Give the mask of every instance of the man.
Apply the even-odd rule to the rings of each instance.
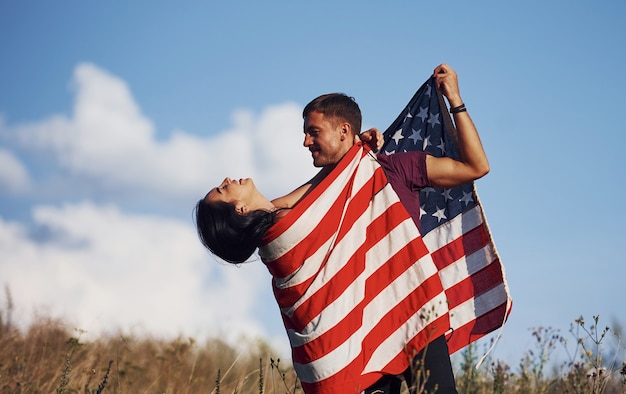
[[[443,63],[434,69],[434,76],[438,87],[449,103],[457,130],[461,160],[456,160],[445,157],[437,158],[421,152],[400,153],[388,156],[379,155],[378,159],[392,186],[419,229],[419,200],[415,198],[416,187],[436,187],[447,188],[471,182],[489,173],[489,165],[476,128],[466,110],[460,95],[456,71]],[[322,176],[335,166],[352,146],[361,139],[373,145],[382,143],[382,136],[376,129],[359,136],[361,125],[361,112],[356,102],[351,98],[342,94],[327,94],[314,99],[304,109],[304,145],[311,152],[314,166],[323,168]],[[408,386],[419,387],[422,383],[429,392],[436,388],[438,393],[456,393],[455,383],[445,338],[441,336],[430,343],[424,354],[418,354],[415,358],[416,362],[424,361],[424,368],[429,374],[425,382],[417,380],[410,370],[404,373]],[[364,393],[399,393],[400,388],[399,380],[386,376],[367,389]]]

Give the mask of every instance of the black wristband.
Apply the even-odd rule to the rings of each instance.
[[[453,114],[459,113],[462,112],[466,112],[467,110],[464,103],[459,106],[451,108],[449,112]]]

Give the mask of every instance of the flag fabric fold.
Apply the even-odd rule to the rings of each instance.
[[[512,302],[504,270],[475,187],[474,182],[448,189],[425,188],[419,194],[421,234],[431,256],[438,269],[450,311],[451,330],[447,336],[450,353],[459,350],[503,325],[511,310]],[[426,152],[436,157],[447,156],[456,159],[460,158],[455,129],[442,96],[435,86],[435,80],[431,77],[418,90],[402,112],[383,134],[385,141],[382,151],[386,154],[417,150]]]
[[[407,368],[412,357],[433,339],[446,333],[450,327],[448,306],[438,267],[424,243],[417,227],[388,181],[383,170],[367,146],[356,144],[330,174],[265,234],[259,253],[272,276],[274,291],[291,345],[294,367],[306,393],[343,393],[360,392],[375,382],[384,374],[400,374]]]

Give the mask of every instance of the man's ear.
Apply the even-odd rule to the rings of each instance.
[[[244,215],[248,213],[248,208],[241,200],[237,200],[233,202],[235,203],[234,204],[236,212],[241,215]]]
[[[349,122],[343,122],[339,124],[341,136],[341,141],[342,141],[347,138],[351,138],[352,136],[352,128]]]

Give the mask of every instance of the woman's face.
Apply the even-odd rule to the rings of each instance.
[[[207,193],[205,197],[205,202],[216,202],[221,201],[234,204],[238,202],[242,202],[248,205],[251,201],[251,198],[257,190],[251,178],[249,178],[234,180],[230,178],[225,178],[221,184]]]

